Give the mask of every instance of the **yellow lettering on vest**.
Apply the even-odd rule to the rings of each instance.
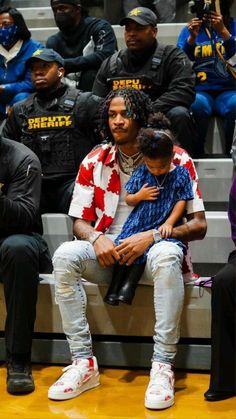
[[[113,83],[113,90],[115,90],[119,88],[119,81],[118,80],[114,80]]]
[[[133,80],[132,88],[138,89],[138,91],[141,87],[140,81],[138,78],[137,80]]]
[[[67,127],[71,125],[72,124],[71,115],[66,115],[64,116],[65,120],[65,126]]]
[[[54,123],[56,119],[54,118],[56,117],[50,116],[48,117],[48,121]],[[53,126],[54,126],[54,125],[53,124]]]
[[[202,57],[208,57],[212,56],[212,46],[210,45],[203,45],[202,48]]]
[[[55,127],[54,126],[54,122],[52,121],[48,121],[47,126],[49,128]]]
[[[33,129],[40,128],[41,126],[40,121],[35,121],[35,123],[33,125]],[[35,118],[38,119],[40,118]]]
[[[68,127],[72,124],[72,120],[71,115],[59,115],[55,116],[47,116],[49,117],[44,116],[35,118],[29,118],[28,121],[28,128],[29,130],[50,128],[61,127],[65,126]]]

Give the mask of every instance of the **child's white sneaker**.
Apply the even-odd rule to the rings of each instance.
[[[79,359],[75,360],[72,364],[68,366],[63,369],[64,374],[49,388],[48,393],[48,398],[55,400],[64,400],[73,398],[77,396],[83,392],[99,385],[100,384],[99,377],[98,367],[96,357],[85,359]]]
[[[150,381],[145,394],[145,407],[151,409],[164,409],[169,407],[174,404],[174,374],[171,368],[171,365],[154,361],[152,364],[152,368],[150,374]]]

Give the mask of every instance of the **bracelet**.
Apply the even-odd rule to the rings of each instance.
[[[90,242],[93,246],[95,242],[102,234],[103,236],[103,232],[99,231],[95,231],[93,232],[92,232],[88,239],[89,243]]]

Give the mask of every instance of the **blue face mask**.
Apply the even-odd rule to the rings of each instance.
[[[10,26],[3,28],[5,27],[0,28],[0,44],[4,47],[5,47],[11,44],[16,34],[18,27],[14,24]]]

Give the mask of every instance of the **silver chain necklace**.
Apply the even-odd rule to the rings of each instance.
[[[164,189],[164,186],[163,186],[167,177],[167,175],[170,173],[168,172],[167,172],[164,177],[161,183],[160,184],[157,178],[157,176],[154,176],[156,181],[156,183],[159,189]]]
[[[119,149],[118,150],[118,156],[120,167],[123,172],[128,175],[132,175],[133,171],[139,166],[142,161],[143,157],[141,153],[139,152],[138,152],[131,156],[126,155],[126,154]]]

